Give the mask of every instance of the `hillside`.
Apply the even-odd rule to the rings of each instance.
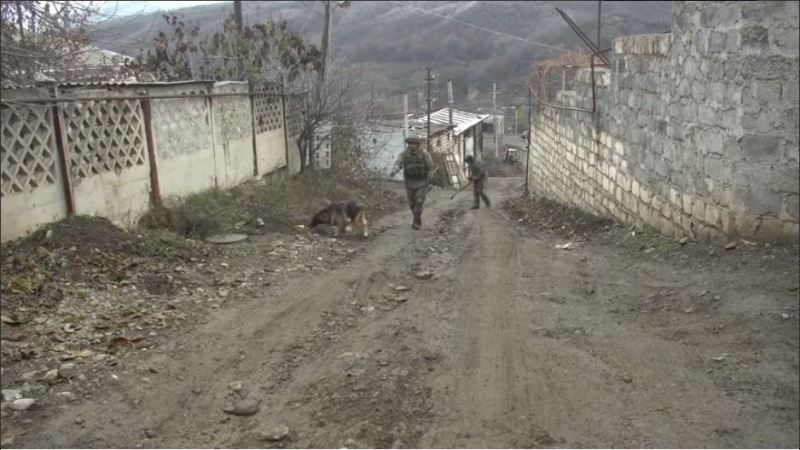
[[[421,67],[432,66],[442,83],[440,90],[444,96],[444,80],[452,78],[457,103],[490,105],[492,80],[497,82],[499,103],[519,103],[524,95],[525,77],[534,61],[555,55],[547,46],[569,49],[581,47],[581,41],[555,11],[555,6],[564,9],[590,38],[596,36],[597,1],[548,2],[544,1],[518,2],[509,1],[493,2],[469,1],[419,2],[352,2],[348,8],[334,8],[332,57],[348,57],[352,62],[364,65],[371,77],[370,82],[376,93],[386,95],[412,91],[423,84]],[[628,2],[610,1],[602,3],[602,38],[604,47],[608,47],[615,36],[669,31],[671,22],[671,2],[661,1]],[[160,12],[105,21],[93,33],[100,47],[133,55],[148,47],[164,23]],[[291,28],[314,42],[319,42],[323,24],[322,5],[318,2],[277,1],[273,2],[244,2],[244,16],[247,23],[271,19],[286,19]],[[232,3],[182,8],[174,12],[186,22],[199,25],[203,34],[220,28],[225,17],[232,12]],[[484,30],[457,22],[462,21],[491,31]],[[413,109],[415,102],[412,94],[409,102]],[[506,33],[523,39],[515,39],[501,34]]]

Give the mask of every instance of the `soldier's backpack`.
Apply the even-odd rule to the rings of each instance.
[[[406,155],[404,161],[404,176],[406,179],[417,180],[426,179],[428,175],[428,168],[425,162],[424,152],[420,151],[416,152],[409,151]]]

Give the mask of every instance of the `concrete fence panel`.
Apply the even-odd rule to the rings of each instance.
[[[158,175],[162,195],[166,197],[181,197],[215,187],[216,170],[214,148],[211,127],[211,111],[208,98],[200,97],[152,100],[155,151],[158,161]]]
[[[302,102],[307,98],[305,94],[284,95],[280,85],[263,85],[252,91],[246,82],[200,82],[166,83],[105,83],[67,84],[56,87],[4,90],[2,101],[2,169],[2,191],[2,241],[20,237],[47,223],[61,219],[72,213],[103,216],[122,226],[132,226],[148,208],[161,202],[162,197],[181,197],[213,188],[228,189],[288,166],[297,174],[300,168],[297,141],[302,123]]]
[[[66,137],[65,146],[69,161],[69,173],[76,201],[76,214],[100,215],[118,223],[129,225],[148,209],[150,194],[149,172],[144,117],[140,102],[136,100],[109,100],[62,103],[59,107]]]
[[[56,132],[53,120],[53,108],[48,104],[12,105],[4,105],[0,108],[1,122],[0,156],[2,164],[0,196],[2,215],[2,241],[8,240],[31,231],[43,224],[65,218],[68,212],[64,186],[60,168],[61,163],[56,146]],[[32,92],[16,92],[21,96],[25,95],[30,96]]]
[[[212,130],[213,130],[217,180],[217,187],[221,189],[232,188],[253,177],[255,169],[252,128],[252,115],[249,96],[213,97],[212,108]],[[213,93],[248,93],[248,83],[229,82],[215,84]]]

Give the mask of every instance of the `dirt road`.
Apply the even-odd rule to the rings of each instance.
[[[245,301],[216,309],[203,324],[172,336],[154,350],[132,353],[98,377],[102,382],[91,398],[14,413],[6,431],[17,435],[13,447],[694,447],[798,447],[798,337],[797,254],[795,249],[715,250],[698,244],[664,255],[614,244],[620,233],[616,228],[569,251],[555,248],[566,240],[519,224],[501,209],[468,211],[469,194],[448,202],[449,192],[433,192],[423,231],[411,231],[408,212],[382,218],[375,236],[364,242],[352,239],[353,257],[329,271],[286,277]],[[519,193],[520,179],[495,180],[489,192],[496,204]],[[256,414],[237,416],[221,410],[251,400],[260,405]],[[264,255],[255,252],[230,267],[262,267]]]

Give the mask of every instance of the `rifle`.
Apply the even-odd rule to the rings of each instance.
[[[472,184],[472,180],[470,180],[465,186],[460,189],[454,194],[452,195],[450,199],[452,200],[457,195],[468,187]]]

